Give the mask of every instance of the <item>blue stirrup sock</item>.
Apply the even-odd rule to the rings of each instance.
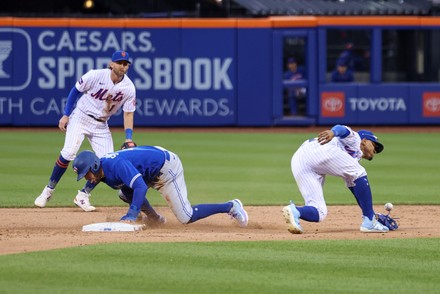
[[[371,188],[370,187],[367,176],[364,176],[354,181],[355,185],[354,187],[350,187],[350,189],[354,195],[357,201],[357,202],[361,209],[364,216],[367,216],[370,220],[373,219],[375,213],[374,212],[373,208]]]
[[[88,194],[92,193],[91,192],[95,187],[98,183],[94,183],[96,184],[89,182],[91,181],[87,181],[84,187],[81,191],[86,193]]]
[[[48,187],[54,189],[61,178],[66,171],[70,162],[71,161],[69,161],[65,159],[60,155],[55,164],[50,178],[49,180]]]
[[[231,209],[233,205],[232,202],[225,202],[227,203],[215,204],[201,204],[193,206],[192,205],[193,210],[193,214],[189,222],[187,223],[192,223],[196,221],[218,213],[228,213]]]
[[[301,207],[296,207],[297,209],[300,213],[300,219],[302,219],[311,222],[319,222],[319,214],[318,209],[312,206],[303,206]]]

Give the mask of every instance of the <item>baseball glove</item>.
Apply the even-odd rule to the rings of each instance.
[[[377,221],[383,225],[389,228],[390,231],[397,230],[398,228],[398,224],[396,220],[392,218],[388,215],[384,215],[379,213],[377,214],[376,215]]]
[[[125,142],[121,145],[120,150],[123,150],[128,148],[132,148],[137,146],[135,142],[131,141],[132,142]]]

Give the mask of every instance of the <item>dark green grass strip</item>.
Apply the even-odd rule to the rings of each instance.
[[[142,243],[101,245],[87,246],[53,251],[14,255],[0,256],[0,293],[7,293],[438,293],[440,285],[440,264],[439,239],[409,239],[403,240],[390,239],[384,240],[350,241],[304,241],[193,243]]]

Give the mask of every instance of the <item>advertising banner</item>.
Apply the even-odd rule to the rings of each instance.
[[[236,29],[232,28],[203,29],[199,28],[138,28],[34,27],[1,27],[0,32],[0,125],[31,126],[57,126],[59,119],[62,115],[67,96],[77,80],[89,70],[108,67],[113,51],[122,49],[129,52],[132,60],[128,75],[135,85],[138,105],[134,123],[138,126],[196,125],[233,125],[236,121],[236,94],[237,82]],[[110,119],[109,125],[122,125],[122,116],[121,112]]]
[[[329,84],[320,86],[320,124],[334,124],[338,123],[351,124],[384,125],[427,124],[436,124],[440,123],[440,85],[433,84],[400,83],[402,84],[385,84],[377,85],[355,84]]]
[[[440,84],[428,84],[422,85],[418,84],[414,84],[410,89],[410,95],[411,97],[410,106],[409,106],[411,110],[409,119],[411,124],[440,124]]]

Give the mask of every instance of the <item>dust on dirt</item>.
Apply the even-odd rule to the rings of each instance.
[[[157,207],[158,212],[167,217],[167,223],[159,228],[146,228],[142,231],[128,232],[82,232],[82,226],[94,223],[118,221],[126,212],[126,207],[98,207],[96,212],[84,212],[78,208],[8,208],[0,209],[2,220],[0,224],[0,254],[8,254],[47,250],[96,244],[120,242],[192,242],[237,241],[290,240],[294,242],[298,240],[317,240],[326,239],[341,240],[348,239],[357,240],[411,238],[440,238],[440,229],[437,225],[440,221],[440,206],[415,206],[397,205],[390,216],[399,217],[399,230],[386,233],[360,233],[359,228],[361,221],[361,213],[358,206],[328,206],[329,212],[327,218],[321,223],[300,222],[306,232],[301,235],[292,235],[287,231],[287,227],[281,212],[282,206],[245,206],[249,216],[249,225],[244,228],[239,227],[237,222],[226,214],[217,214],[192,224],[186,225],[179,223],[168,207]],[[383,206],[375,206],[375,211],[385,213]]]

